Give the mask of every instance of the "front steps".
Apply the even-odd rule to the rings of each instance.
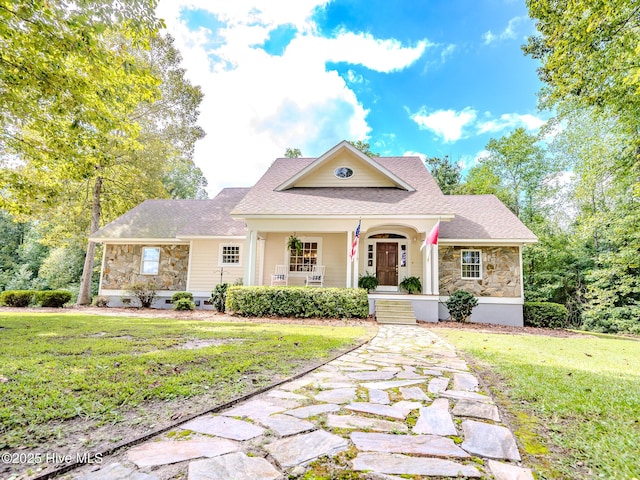
[[[378,323],[385,324],[395,324],[414,325],[417,323],[412,304],[410,300],[389,300],[375,299],[375,316]]]

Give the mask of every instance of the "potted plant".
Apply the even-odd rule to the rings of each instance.
[[[365,274],[359,277],[358,283],[358,287],[365,289],[369,292],[376,289],[378,285],[378,281],[375,275],[367,272]]]
[[[405,278],[399,285],[400,288],[406,291],[410,294],[419,293],[422,291],[422,287],[421,282],[419,277],[414,276],[410,276]]]
[[[288,238],[287,244],[287,248],[291,251],[295,251],[298,255],[302,252],[303,246],[303,244],[301,240],[297,237],[295,233]]]

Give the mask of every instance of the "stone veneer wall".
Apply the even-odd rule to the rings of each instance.
[[[155,282],[159,290],[186,291],[189,255],[189,245],[155,245],[147,244],[143,245],[129,244],[106,244],[104,253],[105,257],[102,281],[102,289],[112,290],[126,290],[127,286],[137,282]],[[160,247],[160,254],[159,275],[140,275],[142,247]]]
[[[518,247],[439,246],[439,278],[441,295],[449,295],[457,290],[464,289],[479,297],[521,297],[520,270],[520,257]],[[481,250],[481,264],[482,270],[480,279],[461,279],[461,250],[469,250]]]

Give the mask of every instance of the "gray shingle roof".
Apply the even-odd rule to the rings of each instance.
[[[173,239],[183,237],[210,236],[240,236],[245,235],[245,229],[244,222],[233,220],[228,213],[239,202],[249,189],[245,188],[228,188],[222,190],[214,199],[200,200],[147,200],[91,235],[91,239],[97,241],[120,239]]]
[[[296,159],[282,158],[276,160],[264,175],[232,212],[233,215],[244,216],[277,214],[282,215],[406,215],[452,214],[453,210],[419,157],[380,157],[373,160],[415,188],[414,193],[396,188],[342,187],[308,188],[292,188],[282,191],[274,190],[280,185],[313,162],[315,158],[300,158]]]
[[[537,237],[494,195],[448,195],[447,199],[455,212],[455,218],[451,221],[441,223],[440,236],[443,240],[448,239],[515,240],[536,241]]]

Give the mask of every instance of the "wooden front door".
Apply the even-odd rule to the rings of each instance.
[[[376,243],[376,276],[380,285],[385,286],[398,286],[398,243]]]

